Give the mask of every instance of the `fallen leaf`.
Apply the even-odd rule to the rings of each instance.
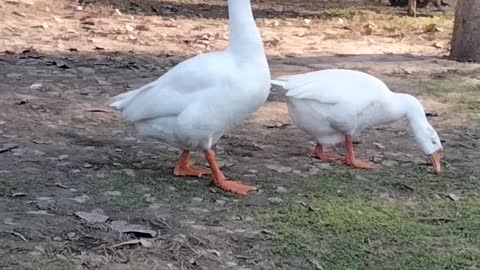
[[[27,214],[36,215],[46,215],[53,216],[53,214],[51,214],[44,210],[39,210],[37,211],[28,211]]]
[[[13,222],[13,219],[11,218],[5,218],[3,221],[4,224],[12,226],[17,226],[21,224]]]
[[[68,189],[68,187],[59,182],[56,182],[55,185],[56,186],[61,188]]]
[[[143,25],[136,25],[135,28],[135,30],[140,31],[148,31],[149,29],[147,26]]]
[[[318,270],[324,270],[324,267],[321,265],[320,264],[315,258],[311,258],[310,261],[315,267]]]
[[[24,17],[26,16],[16,11],[13,11],[12,14],[20,17]]]
[[[267,200],[272,203],[280,203],[284,201],[280,198],[276,197],[270,197],[272,198],[268,198]]]
[[[132,25],[126,24],[125,29],[130,32],[133,32],[134,31],[134,27],[130,26]]]
[[[18,105],[24,105],[28,103],[28,99],[24,98],[22,98],[22,99],[16,102],[15,104]]]
[[[97,212],[91,211],[93,212],[89,212],[77,211],[79,212],[75,212],[75,215],[89,223],[102,223],[106,222],[109,218],[110,217],[101,214]]]
[[[105,194],[103,195],[110,196],[120,196],[123,194],[119,191],[108,191],[103,193]]]
[[[385,149],[385,146],[383,144],[376,142],[374,142],[373,145],[380,149]]]
[[[26,193],[22,192],[15,192],[17,193],[13,193],[12,196],[13,197],[23,197],[27,195]]]
[[[141,244],[143,247],[148,248],[152,247],[153,245],[154,244],[150,241],[146,239],[135,239],[127,241],[111,246],[111,248],[115,248],[128,245],[136,245]]]
[[[451,201],[456,201],[461,200],[459,199],[461,198],[456,195],[452,193],[451,193],[447,195],[449,199],[453,200]]]
[[[424,28],[424,31],[425,33],[440,32],[443,30],[437,26],[437,25],[433,23],[428,25]]]
[[[113,221],[110,225],[111,229],[118,232],[123,233],[129,233],[141,235],[146,235],[150,237],[155,237],[157,233],[156,231],[149,229],[145,226],[136,224],[130,224],[126,221],[121,220],[119,221]]]
[[[270,165],[266,165],[266,168],[273,170],[280,173],[284,173],[291,172],[293,169],[289,167],[287,167],[280,165],[268,164]]]
[[[212,253],[219,257],[221,256],[221,254],[218,250],[212,249],[207,249],[206,251],[210,253]]]
[[[18,147],[19,145],[20,144],[11,143],[7,143],[3,145],[0,149],[0,153],[2,153],[10,151]]]
[[[70,200],[72,200],[78,203],[82,204],[86,202],[89,198],[89,196],[87,195],[80,195],[82,196],[73,197],[75,198],[70,198]]]
[[[8,232],[20,238],[25,242],[28,242],[28,239],[27,241],[26,237],[19,233],[14,231],[10,231]]]

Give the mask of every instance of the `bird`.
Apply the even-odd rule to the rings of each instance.
[[[352,138],[365,129],[377,125],[389,124],[403,119],[407,120],[416,142],[425,155],[429,156],[435,173],[441,172],[441,158],[444,150],[437,132],[428,121],[422,105],[416,98],[409,94],[392,92],[383,81],[373,76],[360,71],[344,69],[326,69],[306,73],[282,76],[272,80],[272,85],[280,86],[286,93],[288,112],[294,125],[314,138],[316,145],[313,151],[312,156],[321,160],[340,160],[352,167],[362,169],[371,169],[370,163],[355,159]],[[346,153],[345,157],[325,152],[324,146],[335,145],[344,141]]]
[[[226,191],[242,195],[246,195],[256,190],[256,187],[246,185],[238,181],[227,180],[216,162],[216,153],[212,148],[223,135],[265,103],[270,91],[270,72],[264,49],[263,42],[253,16],[250,0],[228,0],[229,30],[229,44],[223,51],[204,53],[181,62],[156,80],[141,87],[113,97],[109,102],[110,106],[121,112],[121,117],[133,123],[139,136],[155,138],[164,143],[182,150],[173,172],[177,176],[190,176],[199,177],[210,174],[214,184]],[[202,150],[211,170],[193,167],[190,163],[190,151]]]

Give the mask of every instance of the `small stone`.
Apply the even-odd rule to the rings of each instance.
[[[37,91],[41,91],[45,90],[45,86],[41,83],[35,83],[31,85],[30,88],[32,90]]]
[[[227,262],[226,265],[228,267],[234,267],[238,265],[236,262],[230,261],[231,262]]]
[[[195,197],[191,199],[193,201],[191,202],[198,203],[199,203],[203,201],[203,199],[198,197]]]
[[[92,164],[87,162],[88,163],[84,163],[83,166],[85,168],[91,168],[94,166]]]
[[[267,168],[275,171],[279,173],[287,173],[292,171],[293,169],[289,167],[282,166],[282,165],[269,164],[265,166],[267,167]]]
[[[448,198],[452,200],[452,201],[456,201],[461,200],[459,199],[461,198],[456,195],[452,193],[450,193],[449,195],[448,193]]]
[[[171,191],[176,191],[176,188],[174,186],[170,186],[167,188]]]
[[[89,196],[87,195],[80,195],[82,196],[73,197],[75,198],[70,198],[70,200],[72,200],[78,203],[82,204],[86,202],[89,198]]]
[[[135,174],[134,170],[130,169],[123,169],[122,171],[128,176],[133,177],[135,176]]]
[[[207,230],[207,227],[206,227],[202,225],[191,225],[191,228],[195,230]]]
[[[284,201],[280,198],[278,197],[270,197],[272,198],[268,198],[268,201],[272,203],[280,203]]]
[[[120,196],[123,194],[119,191],[107,191],[103,193],[105,194],[103,195],[110,196]]]
[[[18,78],[23,76],[22,74],[16,73],[10,73],[5,76],[8,78]]]
[[[69,156],[65,154],[63,155],[61,155],[57,158],[60,160],[64,160],[68,158]]]
[[[75,238],[76,234],[75,232],[71,232],[67,234],[68,238],[72,239]]]
[[[226,201],[224,200],[216,200],[216,204],[221,205],[225,205]]]
[[[374,142],[373,145],[377,147],[379,149],[385,149],[385,146],[383,144],[376,142]]]
[[[52,239],[55,241],[62,241],[62,238],[57,236]]]
[[[278,193],[285,193],[289,191],[285,188],[286,187],[280,186],[278,187],[277,187],[275,191]]]

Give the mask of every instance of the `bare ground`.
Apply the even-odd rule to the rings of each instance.
[[[131,126],[119,120],[117,114],[104,106],[109,97],[154,80],[180,61],[194,54],[223,48],[227,43],[224,1],[214,1],[207,4],[196,1],[130,1],[138,5],[107,1],[79,8],[72,2],[56,3],[38,0],[33,6],[0,2],[0,53],[0,133],[0,269],[279,269],[293,262],[297,269],[321,269],[306,257],[296,254],[289,257],[281,251],[263,212],[285,202],[295,201],[334,178],[340,179],[339,188],[353,179],[372,197],[387,196],[403,204],[429,196],[473,198],[478,195],[479,162],[478,145],[480,136],[479,115],[479,65],[453,62],[445,58],[452,18],[436,10],[423,11],[426,16],[416,19],[403,18],[401,10],[373,6],[352,8],[346,3],[332,7],[321,1],[310,7],[311,1],[290,1],[292,5],[277,0],[275,5],[259,1],[255,6],[268,54],[273,76],[332,67],[360,69],[379,76],[395,91],[409,92],[419,96],[445,144],[445,173],[441,176],[431,175],[426,161],[407,132],[405,122],[370,130],[363,133],[356,147],[360,157],[376,164],[374,172],[353,171],[339,164],[324,164],[307,157],[312,146],[305,135],[290,125],[283,96],[274,88],[266,105],[221,140],[217,148],[226,175],[260,187],[256,195],[236,197],[209,186],[208,179],[172,178],[172,165],[179,151],[154,141],[137,138]],[[122,234],[111,228],[111,223],[121,220],[142,225],[156,232],[155,236],[140,233]],[[78,211],[103,213],[110,220],[91,224],[75,215]],[[140,238],[146,239],[144,243],[117,244]],[[439,31],[424,31],[431,24],[435,24]],[[198,164],[206,164],[199,155],[194,157]],[[478,270],[478,263],[468,266]]]

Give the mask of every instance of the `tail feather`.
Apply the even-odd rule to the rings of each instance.
[[[137,89],[135,90],[129,91],[125,93],[120,94],[116,96],[115,96],[109,100],[109,106],[112,107],[117,110],[122,111],[129,103],[142,89]]]
[[[276,79],[272,79],[271,82],[271,84],[282,87],[286,87],[285,86],[287,83],[287,81],[280,80]]]

